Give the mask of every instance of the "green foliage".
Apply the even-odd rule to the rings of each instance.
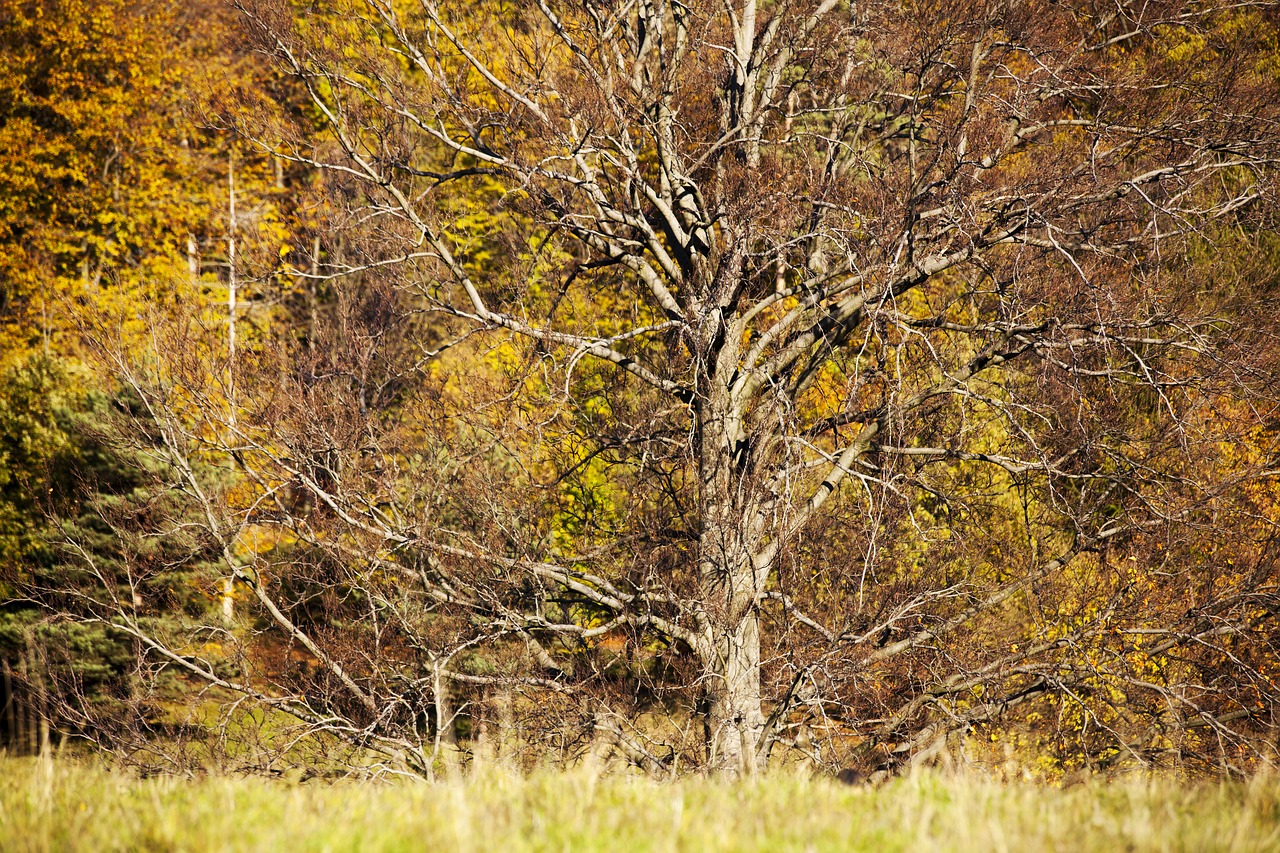
[[[0,372],[0,546],[0,562],[10,565],[36,557],[42,546],[41,501],[51,499],[56,486],[67,486],[73,481],[75,471],[83,465],[87,449],[77,443],[71,434],[73,420],[84,410],[86,401],[76,398],[69,375],[58,361],[36,356],[15,361]]]
[[[129,403],[84,388],[82,370],[37,354],[11,364],[0,377],[0,549],[0,655],[18,669],[24,660],[41,671],[35,677],[56,697],[83,704],[64,732],[124,722],[136,709],[125,708],[136,674],[137,652],[131,639],[111,626],[112,601],[130,601],[136,616],[158,629],[207,614],[211,604],[204,543],[177,530],[160,537],[146,527],[147,516],[166,515],[176,498],[144,451],[115,442],[110,430],[114,410]],[[125,520],[138,525],[132,536]]]
[[[41,605],[42,593],[55,589],[54,601],[74,594],[77,573],[62,563],[57,545],[58,513],[72,515],[95,480],[103,487],[129,476],[105,449],[80,432],[84,419],[90,419],[102,401],[78,387],[76,373],[59,360],[36,354],[13,361],[0,374],[0,505],[0,615],[0,656],[17,666],[30,660],[43,669],[49,662],[49,649],[55,648],[60,678],[83,687],[90,703],[100,698],[103,687],[125,669],[130,657],[130,648],[102,626],[69,622],[53,626],[45,621],[47,612]]]

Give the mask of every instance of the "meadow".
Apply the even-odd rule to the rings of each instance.
[[[0,849],[7,851],[153,850],[196,851],[285,850],[289,851],[404,850],[510,851],[703,851],[756,850],[1139,851],[1280,850],[1280,779],[1260,778],[1247,782],[1180,785],[1135,777],[1117,781],[1092,781],[1061,787],[961,774],[920,773],[876,787],[845,787],[827,779],[785,773],[747,781],[689,777],[669,782],[584,771],[519,775],[493,769],[441,782],[308,782],[227,776],[138,778],[125,772],[71,762],[0,758]]]

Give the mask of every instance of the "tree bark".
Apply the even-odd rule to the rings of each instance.
[[[19,706],[19,727],[18,754],[36,754],[36,730],[35,711],[31,687],[30,669],[28,663],[30,656],[30,635],[25,633],[23,650],[19,659],[19,671],[20,681],[23,686],[24,700]]]
[[[759,479],[753,476],[754,459],[741,410],[729,384],[738,360],[739,330],[729,327],[713,357],[703,361],[716,366],[705,378],[706,392],[698,405],[699,461],[703,525],[699,537],[700,610],[706,623],[698,652],[704,673],[710,766],[722,772],[750,774],[756,772],[766,720],[761,705],[760,672],[761,667],[759,605],[767,579],[767,567],[757,564],[764,532]]]
[[[761,664],[759,618],[755,608],[732,623],[726,622],[712,627],[712,645],[702,656],[707,679],[707,722],[709,733],[709,763],[713,768],[725,773],[751,775],[760,769],[761,741],[766,724],[761,704],[760,671]]]
[[[0,676],[2,680],[3,693],[4,697],[3,708],[6,730],[5,746],[10,749],[15,749],[19,743],[17,705],[10,665],[7,660],[0,660]]]

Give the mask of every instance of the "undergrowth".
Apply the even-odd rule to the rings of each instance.
[[[1147,779],[1087,782],[1064,788],[954,774],[921,773],[874,788],[845,788],[825,779],[786,773],[748,781],[690,778],[667,782],[584,771],[515,775],[492,769],[441,782],[302,782],[221,776],[139,778],[124,772],[72,762],[0,758],[0,849],[18,851],[84,850],[282,851],[413,850],[503,851],[928,850],[983,851],[1114,850],[1280,850],[1280,779],[1259,778],[1249,782],[1181,785]]]

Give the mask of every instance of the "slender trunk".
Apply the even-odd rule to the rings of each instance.
[[[14,754],[26,755],[28,746],[27,730],[28,708],[26,684],[26,663],[25,652],[19,656],[18,673],[18,679],[14,694],[14,716],[15,724],[12,742]]]
[[[221,580],[221,614],[224,624],[231,625],[234,621],[234,577],[229,575]]]
[[[317,284],[320,266],[319,262],[321,247],[320,238],[318,234],[313,238],[313,246],[311,270],[311,276],[308,281],[308,287],[307,291],[308,325],[307,344],[308,350],[314,352],[318,327],[318,301]]]
[[[229,222],[227,243],[228,247],[228,350],[227,373],[228,419],[233,428],[236,423],[235,383],[237,286],[236,263],[236,206],[234,148],[229,155],[228,176],[228,204]],[[225,624],[230,625],[234,619],[234,577],[230,575],[222,579],[220,601],[221,616]]]
[[[6,748],[16,751],[16,746],[18,742],[17,706],[11,670],[8,660],[1,660],[0,665],[0,676],[2,676],[2,683],[4,699],[3,710],[6,736],[4,743]]]
[[[448,679],[441,677],[438,666],[434,671],[435,749],[435,754],[440,755],[442,750],[446,750],[451,754],[457,751],[457,742],[455,726],[455,716],[453,711],[449,694],[450,685]]]
[[[44,676],[44,661],[40,658],[33,659],[35,680],[36,680],[35,702],[37,710],[38,722],[37,754],[46,755],[50,753],[50,738],[51,724],[48,691]]]
[[[495,757],[506,766],[513,766],[519,749],[519,740],[515,722],[513,693],[508,689],[502,688],[496,692],[495,698],[496,728]]]
[[[472,704],[471,735],[471,742],[473,762],[491,762],[496,753],[493,744],[489,713],[488,690],[480,690]]]
[[[230,155],[228,173],[228,198],[229,222],[227,242],[228,248],[228,348],[227,387],[230,423],[235,425],[235,383],[237,286],[236,263],[236,210],[234,149]]]
[[[31,685],[29,660],[30,656],[30,637],[28,633],[24,638],[24,648],[19,660],[19,673],[21,682],[24,688],[23,701],[19,708],[19,730],[20,736],[18,754],[35,754],[37,745],[37,727],[35,721],[35,710]]]

